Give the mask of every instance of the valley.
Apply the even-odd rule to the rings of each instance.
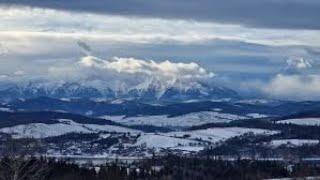
[[[1,139],[12,138],[14,142],[26,139],[33,139],[40,143],[37,149],[37,155],[61,158],[81,159],[90,157],[106,162],[102,159],[147,159],[156,156],[166,156],[170,154],[181,156],[207,156],[226,159],[242,158],[247,159],[284,159],[282,152],[286,149],[295,157],[302,159],[311,158],[320,158],[320,154],[316,151],[310,154],[306,153],[319,146],[319,133],[320,127],[317,122],[319,116],[311,110],[319,106],[319,102],[279,102],[275,104],[269,103],[252,103],[252,101],[210,101],[155,105],[126,100],[115,103],[106,101],[102,102],[86,99],[71,99],[65,100],[40,97],[39,98],[2,103],[0,114],[1,119],[0,126]],[[296,113],[302,105],[308,110]],[[289,106],[293,114],[287,114],[288,103],[293,105]],[[81,114],[77,115],[78,110],[83,110]]]

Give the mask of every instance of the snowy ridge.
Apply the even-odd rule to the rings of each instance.
[[[190,140],[186,139],[171,137],[165,135],[149,134],[144,134],[146,135],[142,135],[137,141],[135,145],[136,146],[146,146],[150,148],[169,148],[176,147],[174,148],[181,147],[190,146],[193,144],[197,144],[197,141]]]
[[[277,123],[286,124],[294,124],[298,125],[313,126],[320,126],[320,118],[299,118],[295,119],[289,119],[277,121]]]
[[[58,136],[69,133],[86,133],[109,132],[124,132],[139,133],[140,131],[130,129],[122,127],[110,125],[85,124],[80,124],[75,122],[71,120],[63,119],[59,119],[60,123],[52,124],[36,123],[32,123],[23,125],[19,125],[11,127],[8,127],[0,129],[0,132],[7,133],[13,135],[14,138],[42,138]]]
[[[135,144],[135,146],[145,146],[149,148],[157,148],[155,149],[168,148],[177,150],[188,151],[199,151],[203,149],[207,146],[207,143],[217,143],[222,142],[228,139],[248,133],[252,133],[256,135],[272,135],[280,132],[277,131],[272,131],[263,129],[247,128],[233,127],[228,128],[211,128],[202,130],[188,131],[172,132],[168,133],[154,134],[155,133],[144,134],[139,138]]]
[[[210,123],[220,123],[229,122],[234,120],[238,120],[250,118],[251,116],[245,117],[247,116],[241,116],[233,114],[224,113],[212,111],[201,111],[203,112],[190,113],[185,115],[173,117],[168,117],[167,115],[151,116],[126,117],[124,116],[102,116],[101,118],[107,119],[119,123],[127,125],[149,125],[165,127],[188,127]]]
[[[251,128],[230,127],[226,128],[211,128],[200,130],[189,131],[179,132],[172,132],[167,134],[174,137],[188,137],[188,139],[195,139],[193,140],[199,139],[213,143],[216,143],[220,141],[224,141],[230,138],[242,135],[248,133],[252,133],[256,135],[271,135],[279,133],[278,131],[274,131],[262,129],[252,128]]]
[[[152,80],[133,86],[122,84],[115,87],[110,87],[106,84],[87,82],[89,83],[63,82],[65,81],[57,82],[52,82],[42,81],[21,83],[20,85],[15,84],[7,85],[1,88],[0,89],[0,99],[5,99],[34,98],[43,96],[60,99],[79,98],[102,99],[108,100],[129,99],[138,99],[146,101],[155,101],[159,100],[176,101],[205,100],[224,98],[237,98],[238,96],[236,92],[227,88],[221,87],[217,87],[197,82],[187,84],[182,84],[178,81],[173,82],[166,85],[163,85],[156,80]]]
[[[278,147],[282,145],[292,146],[296,146],[311,145],[315,145],[319,144],[319,140],[307,139],[283,139],[279,140],[273,140],[270,142],[270,146],[274,147]]]

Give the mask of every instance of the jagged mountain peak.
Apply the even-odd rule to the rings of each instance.
[[[144,101],[179,101],[200,100],[204,100],[224,98],[237,98],[238,94],[233,90],[223,87],[218,87],[202,83],[191,83],[187,85],[175,82],[170,85],[164,85],[160,83],[155,79],[151,79],[151,80],[133,87],[122,89],[116,89],[114,90],[108,87],[97,87],[85,85],[75,82],[62,82],[54,84],[46,83],[31,82],[20,85],[15,84],[6,88],[2,88],[0,91],[0,99],[17,99],[21,98],[25,99],[45,96],[55,98],[102,98],[111,100],[114,99],[134,99]]]

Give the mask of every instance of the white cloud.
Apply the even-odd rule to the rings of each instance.
[[[173,79],[181,79],[204,78],[210,78],[215,75],[212,73],[208,73],[205,69],[201,67],[197,64],[192,62],[188,63],[173,63],[168,60],[161,62],[156,62],[152,60],[147,61],[133,58],[123,58],[115,57],[110,60],[103,60],[93,56],[87,56],[83,57],[80,63],[86,67],[101,69],[107,71],[114,71],[118,73],[137,74],[143,74],[149,76],[155,76]]]
[[[201,67],[197,64],[193,62],[186,63],[176,62],[172,62],[168,60],[157,62],[153,60],[145,60],[133,58],[114,57],[106,60],[91,55],[91,47],[86,43],[82,41],[78,41],[77,43],[86,56],[82,57],[80,60],[69,67],[53,67],[49,68],[49,75],[55,76],[57,74],[61,75],[72,74],[72,77],[78,78],[82,76],[83,79],[100,80],[107,78],[106,80],[109,81],[116,76],[118,76],[116,80],[128,79],[132,82],[137,82],[137,77],[143,81],[138,81],[140,83],[146,81],[146,79],[156,79],[164,85],[169,85],[178,81],[181,83],[185,83],[189,81],[196,81],[202,79],[209,79],[214,77],[214,73],[208,71]]]
[[[302,57],[293,57],[289,58],[286,62],[287,62],[287,65],[285,69],[290,70],[301,70],[305,69],[310,68],[312,67],[312,63],[311,60],[306,59]]]
[[[1,43],[0,44],[0,56],[4,56],[9,52],[7,48]]]
[[[19,70],[13,73],[15,74],[13,75],[17,76],[21,76],[25,75],[25,72],[21,70]]]
[[[272,97],[283,99],[306,100],[319,100],[320,98],[320,75],[288,75],[278,74],[278,75],[265,85],[261,86],[262,91]]]
[[[209,72],[197,64],[192,62],[188,63],[175,63],[168,60],[160,62],[156,62],[152,60],[144,60],[132,58],[125,58],[115,57],[108,60],[101,59],[93,56],[84,56],[80,61],[73,64],[68,67],[50,67],[48,77],[55,80],[59,80],[63,79],[68,81],[85,82],[84,84],[107,87],[114,89],[119,89],[120,87],[128,90],[134,86],[147,86],[151,83],[156,82],[160,88],[164,88],[174,86],[180,86],[183,88],[188,88],[198,82],[198,81],[207,80],[215,76],[213,72]]]
[[[9,76],[4,74],[0,74],[0,80],[7,80]]]
[[[283,71],[275,75],[268,80],[263,81],[258,79],[245,82],[241,82],[241,87],[244,92],[258,92],[259,94],[267,96],[272,98],[288,100],[320,100],[320,75],[316,73],[311,73],[311,68],[313,68],[313,61],[302,57],[292,57],[286,60],[286,65]]]
[[[111,42],[158,43],[182,43],[186,44],[195,43],[206,43],[217,39],[243,41],[244,42],[275,46],[286,45],[303,45],[319,47],[319,37],[320,31],[316,30],[296,30],[252,28],[245,27],[238,25],[213,23],[171,19],[148,18],[144,18],[109,15],[101,15],[86,13],[72,12],[35,8],[0,8],[0,14],[1,18],[0,31],[7,33],[18,34],[22,37],[31,34],[34,36],[63,36],[95,38],[104,38]]]

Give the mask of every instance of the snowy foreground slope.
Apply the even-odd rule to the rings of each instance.
[[[277,123],[288,124],[304,125],[309,126],[320,126],[320,118],[297,118],[295,119],[289,119],[277,121]]]
[[[121,138],[121,134],[125,134],[130,133],[132,138],[134,135],[133,141],[129,142],[118,142],[127,147],[143,147],[151,149],[172,149],[186,151],[198,151],[203,149],[210,144],[222,142],[230,138],[248,133],[252,133],[256,135],[271,135],[279,132],[273,131],[263,129],[234,127],[216,128],[211,128],[199,130],[162,133],[145,133],[141,131],[113,125],[84,124],[80,124],[70,120],[60,118],[59,123],[50,124],[38,123],[33,123],[2,128],[1,127],[0,132],[11,134],[15,138],[22,138],[27,137],[40,138],[57,137],[71,133],[94,134],[94,133],[99,134],[99,140],[110,138],[111,134],[120,134],[117,137]],[[110,135],[102,135],[107,133]]]

